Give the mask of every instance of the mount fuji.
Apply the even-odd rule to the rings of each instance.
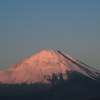
[[[3,100],[5,95],[8,96],[12,96],[11,100],[15,99],[12,97],[17,97],[22,94],[28,95],[28,97],[26,97],[23,99],[28,98],[29,100],[33,100],[31,99],[30,98],[30,93],[32,94],[32,93],[36,95],[35,98],[37,97],[39,99],[34,99],[37,100],[60,100],[69,100],[89,100],[93,96],[94,98],[98,94],[100,94],[100,72],[85,64],[64,53],[64,52],[53,50],[43,50],[28,58],[11,67],[10,68],[3,71],[0,71],[0,87],[1,91],[0,93],[3,97],[0,98]],[[10,92],[12,93],[6,92],[6,94],[4,90],[8,91],[8,85],[11,91],[18,91],[16,92]],[[37,96],[40,95],[41,97],[41,92],[39,91],[42,91],[42,97],[41,99]],[[15,100],[24,100],[19,98]],[[45,94],[47,93],[47,95],[45,98]],[[32,98],[33,96],[31,94],[31,96]],[[14,88],[17,87],[17,89]],[[50,92],[53,91],[55,92]]]
[[[50,76],[50,78],[53,74],[57,74],[62,73],[64,76],[66,71],[75,71],[80,73],[84,75],[93,79],[95,79],[99,77],[100,76],[100,72],[99,72],[88,66],[75,59],[68,55],[60,51],[50,50],[44,50],[42,51],[41,51],[34,55],[24,60],[8,69],[4,71],[0,71],[0,81],[1,83],[14,84],[21,84],[23,83],[30,84],[38,82],[41,83],[41,82],[44,83],[48,83],[48,82],[45,76]]]

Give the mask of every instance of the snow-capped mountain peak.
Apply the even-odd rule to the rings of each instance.
[[[75,71],[80,73],[84,75],[93,79],[94,79],[100,76],[100,72],[99,72],[88,66],[84,64],[70,56],[60,51],[52,50],[43,50],[28,58],[15,65],[8,69],[4,71],[0,71],[0,82],[3,83],[14,84],[19,83],[17,84],[25,83],[30,84],[38,82],[49,83],[44,76],[52,76],[54,72],[54,74],[57,74],[62,73],[64,76],[67,70],[70,71]]]

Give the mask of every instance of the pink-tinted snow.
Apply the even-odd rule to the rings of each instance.
[[[51,50],[45,50],[41,51],[34,55],[24,60],[8,69],[4,71],[0,71],[0,82],[3,83],[14,84],[19,83],[17,84],[25,83],[30,84],[38,82],[49,83],[49,81],[48,81],[43,77],[46,76],[52,76],[53,73],[58,74],[60,73],[65,74],[66,70],[76,71],[82,74],[94,79],[95,78],[100,76],[100,72],[99,72],[88,66],[75,59],[64,53],[59,51]]]

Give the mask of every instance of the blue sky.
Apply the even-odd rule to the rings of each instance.
[[[100,59],[100,0],[0,0],[0,70],[4,70],[14,65],[28,57],[29,57],[34,54],[41,50],[49,50],[47,49],[55,50],[59,50],[64,52],[75,58],[88,65],[100,71],[100,63],[99,65]]]

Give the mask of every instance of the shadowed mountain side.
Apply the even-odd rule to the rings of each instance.
[[[70,100],[88,100],[94,97],[98,94],[99,96],[100,92],[100,84],[99,82],[92,79],[77,72],[67,71],[66,73],[68,77],[68,79],[66,80],[63,79],[63,76],[61,72],[59,75],[53,74],[51,80],[50,78],[46,79],[49,80],[51,82],[51,86],[50,84],[41,84],[43,83],[39,84],[39,83],[29,85],[25,84],[17,85],[19,84],[14,85],[2,84],[0,86],[0,100],[67,100],[65,99]]]
[[[62,56],[71,61],[72,63],[78,66],[79,68],[83,69],[87,74],[89,74],[90,76],[95,78],[94,76],[96,76],[94,73],[91,72],[89,69],[86,68],[84,66],[80,65],[83,64],[84,65],[87,66],[87,65],[85,65],[85,64],[77,60],[75,61],[66,56],[68,57],[62,53],[61,51],[58,51],[58,53],[60,53]],[[91,69],[94,69],[90,67]],[[81,64],[78,63],[81,63]],[[77,62],[79,62],[77,63]],[[88,66],[89,67],[89,66]],[[98,73],[98,72],[97,73]],[[100,74],[100,73],[99,73]]]
[[[43,84],[36,83],[32,84],[29,84],[31,85],[25,84],[0,84],[0,96],[9,96],[23,94],[34,93],[46,90],[50,88],[52,86],[49,84]]]

